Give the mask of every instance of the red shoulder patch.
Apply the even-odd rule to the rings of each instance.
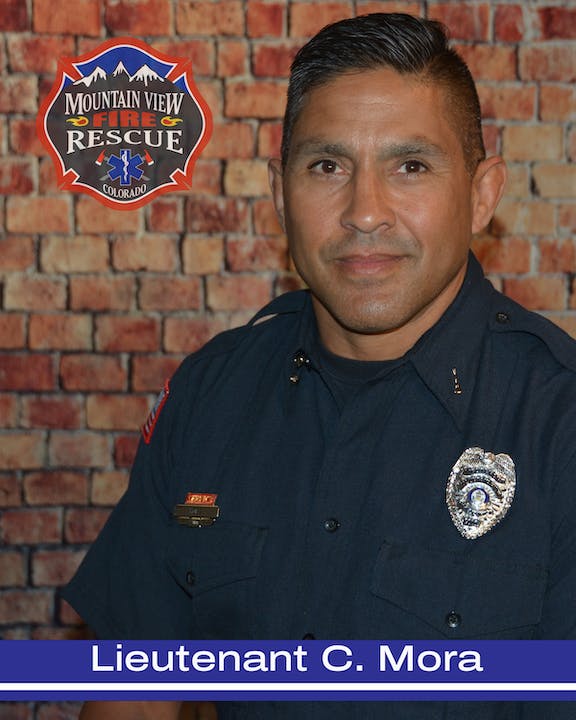
[[[149,444],[162,409],[166,402],[170,393],[169,380],[166,380],[163,389],[159,394],[153,407],[145,423],[142,427],[142,435],[145,443]]]

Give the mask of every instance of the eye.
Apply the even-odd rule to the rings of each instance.
[[[327,159],[323,159],[318,161],[317,161],[310,165],[309,169],[319,174],[326,175],[330,175],[335,174],[341,169],[336,161]]]
[[[416,160],[406,160],[400,167],[400,174],[419,174],[424,172],[428,170],[426,165],[420,161]]]

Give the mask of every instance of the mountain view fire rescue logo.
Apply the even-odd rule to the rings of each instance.
[[[59,62],[57,79],[38,116],[38,132],[54,161],[61,189],[86,193],[115,209],[136,209],[160,194],[190,189],[194,163],[209,139],[212,127],[210,110],[194,84],[190,60],[162,55],[143,42],[132,38],[107,41],[89,54],[76,58],[64,58]]]

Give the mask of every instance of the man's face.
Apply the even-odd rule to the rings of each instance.
[[[356,344],[375,343],[365,338],[379,336],[380,357],[401,355],[438,319],[456,295],[464,277],[470,239],[484,219],[475,217],[475,182],[466,169],[461,141],[446,116],[450,111],[444,90],[436,84],[426,84],[386,68],[340,75],[309,93],[293,128],[287,163],[283,172],[278,161],[271,161],[271,174],[275,204],[286,231],[295,266],[311,290],[322,340],[333,352],[354,357]]]

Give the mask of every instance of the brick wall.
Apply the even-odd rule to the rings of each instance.
[[[532,309],[541,311],[576,336],[576,165],[575,93],[576,65],[576,2],[515,1],[426,2],[227,0],[0,0],[0,400],[0,635],[5,638],[69,638],[83,635],[78,617],[58,598],[58,587],[68,579],[125,487],[141,424],[157,391],[182,358],[218,331],[241,323],[274,294],[297,286],[267,192],[266,158],[277,152],[289,61],[302,41],[327,22],[358,13],[377,10],[400,10],[444,20],[476,77],[484,107],[486,140],[490,151],[502,152],[510,164],[510,184],[490,232],[475,240],[477,254],[497,286]],[[192,57],[196,80],[214,115],[214,136],[196,166],[192,194],[166,195],[136,212],[108,210],[87,196],[61,193],[56,188],[53,168],[35,134],[35,112],[53,82],[57,56],[85,53],[108,37],[127,34],[141,37],[163,53]],[[59,720],[74,716],[74,705],[0,705],[0,718]]]

